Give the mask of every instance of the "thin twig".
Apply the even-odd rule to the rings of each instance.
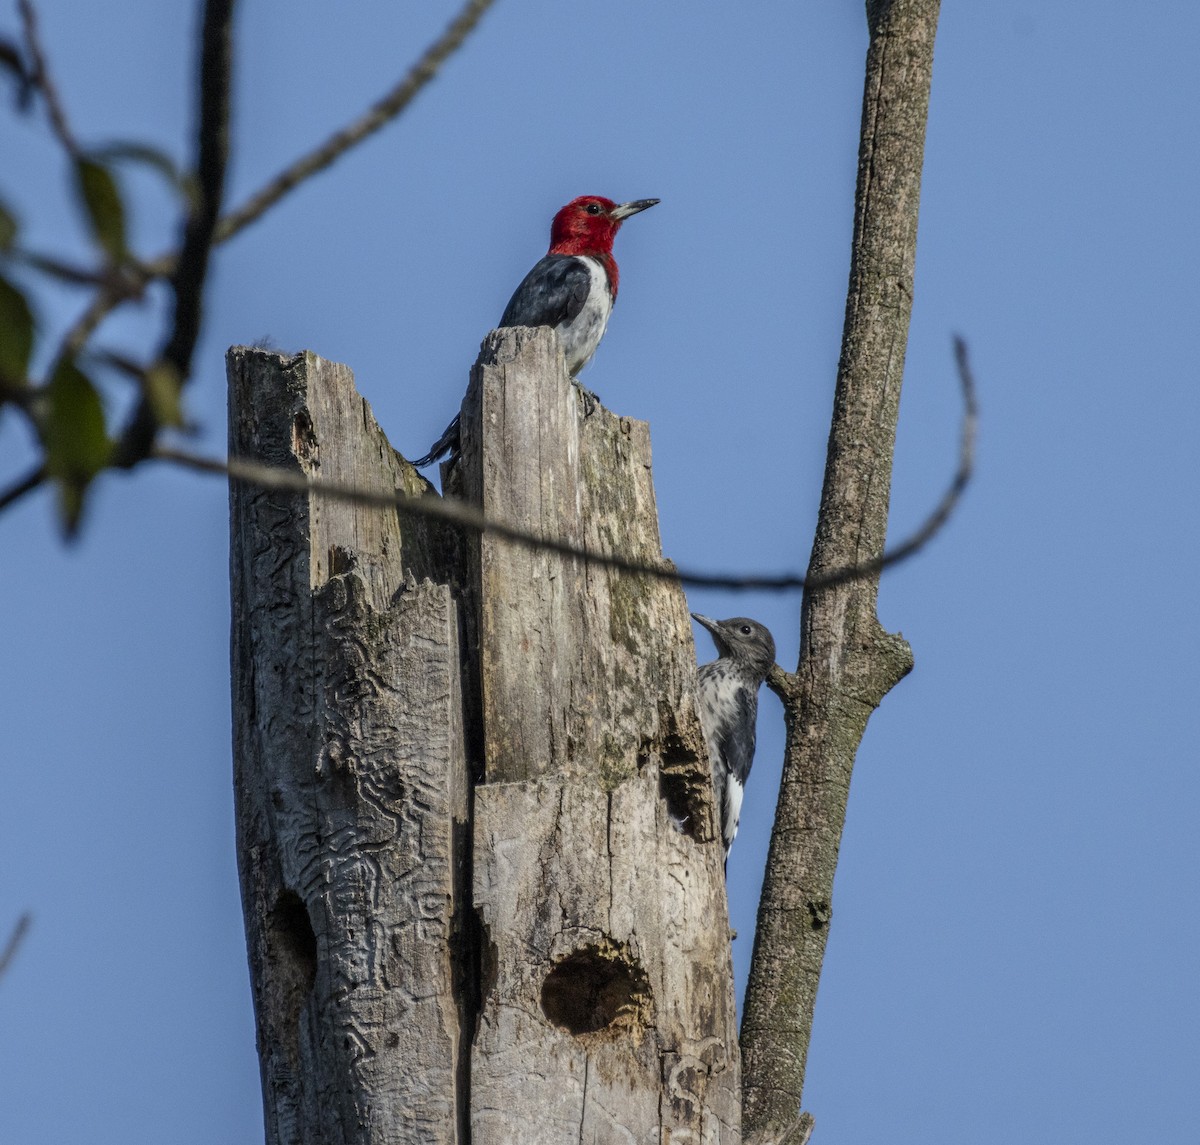
[[[144,384],[149,376],[150,370],[132,358],[117,351],[102,349],[94,349],[88,351],[84,357],[86,361],[93,362],[107,366],[126,377],[140,384]]]
[[[336,132],[322,144],[287,167],[239,208],[220,220],[214,242],[222,243],[256,220],[268,209],[300,183],[332,164],[346,152],[394,119],[437,74],[441,66],[462,44],[495,0],[468,0],[463,8],[438,39],[428,48],[403,79],[356,121]]]
[[[6,973],[18,949],[28,932],[32,922],[32,917],[29,912],[25,912],[19,917],[9,938],[3,950],[0,954],[0,979]]]
[[[213,245],[223,243],[253,222],[300,183],[332,164],[342,155],[400,114],[436,75],[447,58],[460,48],[494,0],[468,0],[456,18],[413,66],[403,79],[357,120],[335,133],[325,142],[283,170],[239,208],[217,221],[213,236]],[[64,337],[54,361],[75,355],[108,314],[127,299],[137,296],[149,282],[173,275],[182,255],[174,251],[125,268],[130,278],[121,290],[111,288],[98,294]]]
[[[959,335],[953,339],[955,359],[964,405],[964,412],[961,426],[958,468],[943,497],[921,527],[901,543],[877,558],[849,567],[831,570],[809,581],[809,588],[824,588],[860,579],[900,562],[919,551],[944,525],[957,505],[971,478],[974,466],[974,448],[977,431],[978,413],[975,384],[969,361],[967,344]]]
[[[26,253],[23,258],[32,265],[58,277],[83,284],[93,278],[100,288],[75,323],[65,332],[51,361],[50,376],[62,361],[73,358],[108,314],[127,299],[139,297],[147,284],[158,274],[140,263],[133,263],[118,275],[113,268],[90,275],[47,258]],[[30,0],[18,0],[28,52],[32,62],[30,81],[44,96],[53,133],[70,157],[78,161],[82,153],[67,118],[64,105],[49,70],[46,54],[40,40],[37,15]],[[22,484],[9,491],[16,498],[29,490]]]
[[[977,415],[973,380],[969,367],[965,342],[955,339],[955,350],[965,409],[961,433],[959,465],[950,486],[930,516],[915,533],[881,557],[853,567],[836,569],[810,579],[798,574],[734,576],[679,569],[668,561],[650,563],[593,551],[559,539],[543,537],[490,518],[466,502],[431,495],[413,496],[402,493],[371,490],[317,478],[239,458],[224,460],[205,457],[170,447],[156,446],[150,455],[154,458],[270,490],[315,494],[353,503],[395,508],[403,515],[440,520],[476,532],[491,534],[530,549],[553,552],[619,571],[700,587],[744,591],[750,590],[779,591],[823,587],[869,577],[914,555],[945,525],[972,476]]]
[[[40,41],[37,15],[30,0],[18,0],[18,7],[21,15],[28,52],[33,65],[29,81],[42,92],[53,131],[63,147],[73,159],[80,155],[79,148],[66,116],[65,109],[49,70],[45,53]]]
[[[38,464],[31,472],[8,488],[0,493],[0,512],[2,512],[27,494],[37,489],[47,479],[47,472],[44,465]]]
[[[103,286],[94,296],[77,319],[64,333],[52,358],[48,376],[52,376],[59,363],[76,357],[94,332],[109,314],[118,306],[127,301],[141,298],[145,288],[154,276],[143,272],[143,267],[127,266],[115,270],[105,278]]]
[[[128,292],[116,289],[111,285],[100,290],[92,299],[79,317],[64,334],[52,359],[51,375],[60,362],[75,357],[99,325],[116,306],[132,295]]]
[[[13,261],[53,277],[59,281],[71,285],[91,287],[102,287],[110,282],[112,275],[108,270],[86,268],[70,264],[53,256],[45,255],[15,247],[4,252],[5,256]]]

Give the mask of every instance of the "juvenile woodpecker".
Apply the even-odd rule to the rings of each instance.
[[[765,626],[749,618],[739,617],[718,621],[693,612],[692,617],[710,632],[718,649],[719,659],[699,666],[699,712],[710,756],[716,805],[727,858],[737,832],[744,789],[752,764],[755,749],[757,702],[759,688],[775,661],[775,646],[772,636]]]
[[[499,327],[553,327],[559,335],[569,375],[574,378],[593,355],[604,334],[618,292],[619,272],[612,252],[614,237],[625,219],[660,202],[653,198],[618,204],[600,196],[580,196],[560,209],[553,218],[549,251],[526,275],[509,301],[500,320]],[[427,454],[413,463],[419,469],[458,449],[460,416],[456,416]]]

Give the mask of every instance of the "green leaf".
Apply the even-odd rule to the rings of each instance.
[[[168,363],[159,360],[145,371],[142,382],[143,392],[158,425],[175,428],[183,428],[185,424],[181,404],[181,384],[178,371]]]
[[[46,452],[46,471],[58,486],[61,521],[68,537],[74,536],[78,528],[87,489],[93,478],[107,465],[112,453],[112,443],[108,435],[101,398],[91,380],[69,359],[60,362],[48,386],[48,403],[42,438]]]
[[[11,249],[15,241],[18,230],[18,224],[15,216],[3,201],[0,201],[0,251],[7,251]]]
[[[106,164],[128,162],[147,166],[158,172],[187,205],[192,206],[198,194],[194,180],[180,172],[171,157],[164,152],[151,146],[134,142],[117,142],[91,151],[90,155],[92,159]]]
[[[124,205],[112,174],[105,165],[83,156],[76,160],[77,189],[89,219],[94,240],[115,261],[121,261],[126,254]]]
[[[34,339],[34,321],[32,312],[24,295],[6,279],[0,276],[0,378],[12,385],[25,383]]]

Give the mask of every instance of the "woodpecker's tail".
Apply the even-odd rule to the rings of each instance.
[[[412,462],[415,468],[423,468],[448,455],[453,459],[458,455],[460,447],[460,415],[456,415],[426,455]]]

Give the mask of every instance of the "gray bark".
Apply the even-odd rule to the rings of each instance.
[[[785,1141],[799,1109],[814,1006],[831,914],[832,887],[854,759],[870,713],[912,666],[912,653],[903,638],[883,631],[876,616],[877,576],[804,593],[800,656],[796,674],[776,673],[770,681],[784,700],[787,728],[784,769],[760,907],[742,1027],[744,1093],[743,1122],[748,1141]],[[809,571],[813,575],[871,560],[883,553],[901,382],[912,300],[920,185],[938,0],[874,0],[866,6],[870,26],[849,292],[822,499]]]
[[[231,492],[235,741],[239,850],[270,1142],[365,1142],[724,1142],[739,1141],[740,1090],[727,910],[704,742],[695,708],[695,661],[685,600],[678,586],[483,537],[413,525],[391,512],[237,487]],[[557,340],[550,330],[505,330],[488,336],[463,409],[463,457],[448,484],[507,523],[642,560],[661,561],[647,427],[586,404],[567,378]],[[391,450],[343,366],[235,349],[229,359],[232,453],[363,487],[421,492],[424,482]]]
[[[740,1092],[722,850],[715,830],[707,759],[695,705],[695,658],[684,596],[675,586],[482,537],[472,548],[474,613],[480,617],[485,777],[475,794],[475,899],[483,927],[487,988],[472,1057],[472,1124],[475,1143],[737,1141]],[[648,561],[661,560],[647,426],[598,409],[589,414],[579,389],[569,385],[556,339],[549,330],[500,331],[487,339],[463,410],[463,489],[491,516],[600,550]]]
[[[269,1143],[449,1141],[459,1140],[460,999],[455,980],[457,939],[462,923],[462,865],[467,802],[456,604],[447,584],[414,579],[435,543],[418,552],[395,512],[231,486],[232,663],[238,849]],[[389,446],[346,369],[307,353],[291,358],[237,347],[229,355],[231,454],[373,489],[419,492],[423,483]]]

